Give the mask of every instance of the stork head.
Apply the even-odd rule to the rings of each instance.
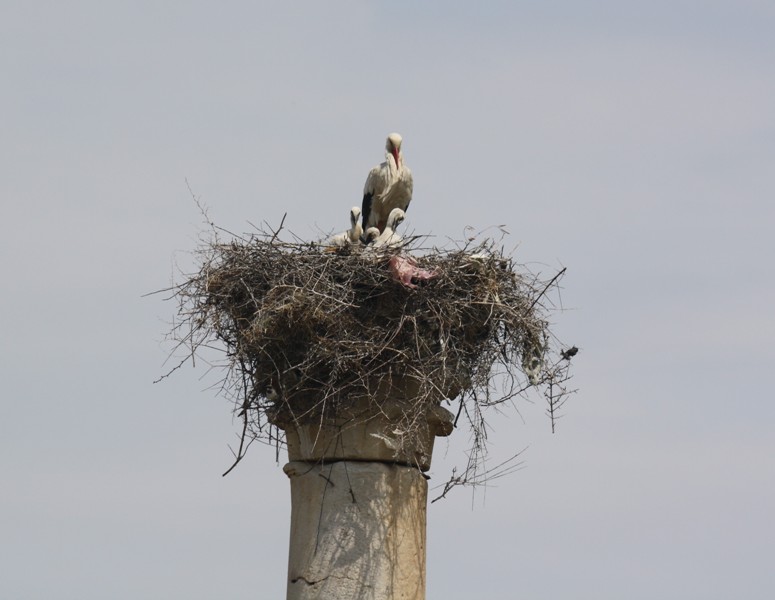
[[[379,237],[380,233],[379,229],[376,227],[369,227],[365,233],[365,242],[367,245],[370,244]]]
[[[398,208],[394,208],[390,213],[387,220],[387,227],[394,231],[398,225],[404,221],[405,217],[405,213],[402,209]]]
[[[397,133],[392,133],[388,135],[386,142],[386,148],[387,152],[391,154],[394,158],[396,166],[400,166],[399,161],[399,157],[401,152],[402,136]]]
[[[353,206],[350,211],[350,216],[351,226],[353,226],[354,227],[361,215],[361,210],[358,206]]]

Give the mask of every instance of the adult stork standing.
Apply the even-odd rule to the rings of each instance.
[[[362,219],[364,231],[371,227],[377,227],[382,233],[387,225],[388,217],[393,209],[397,208],[406,211],[412,199],[413,185],[413,178],[410,169],[405,165],[401,148],[403,138],[397,133],[392,133],[387,136],[386,145],[385,161],[371,169],[367,177],[364,188],[362,207]]]

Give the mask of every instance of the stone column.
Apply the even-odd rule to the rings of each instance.
[[[452,429],[452,414],[434,404],[420,410],[405,399],[386,398],[379,402],[369,401],[358,402],[325,421],[302,422],[285,417],[272,420],[286,432],[290,462],[283,469],[290,479],[292,505],[287,600],[425,600],[425,559],[427,479],[423,473],[429,469],[435,436],[449,435]]]

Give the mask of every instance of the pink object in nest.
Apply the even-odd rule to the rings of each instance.
[[[415,260],[410,257],[395,255],[389,260],[389,266],[391,273],[395,279],[405,286],[413,289],[419,287],[413,281],[421,282],[430,280],[438,276],[439,272],[437,268],[432,271],[425,270],[419,267]]]

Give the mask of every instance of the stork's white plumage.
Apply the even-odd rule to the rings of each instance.
[[[372,245],[374,248],[386,248],[399,246],[402,242],[402,238],[395,231],[398,226],[405,218],[405,214],[403,210],[399,208],[394,208],[389,215],[385,226],[382,232]]]
[[[387,136],[386,145],[385,161],[371,169],[367,177],[364,187],[362,209],[363,228],[376,227],[383,232],[387,224],[388,217],[393,209],[398,208],[406,211],[412,199],[413,185],[413,178],[410,169],[405,165],[401,148],[403,138],[397,133],[392,133]]]
[[[369,227],[364,234],[363,239],[366,245],[372,244],[380,235],[380,230],[376,227]]]
[[[361,211],[356,205],[350,209],[350,220],[351,226],[349,230],[332,236],[329,241],[329,245],[337,247],[343,247],[359,241],[363,231],[359,219],[361,215]]]

